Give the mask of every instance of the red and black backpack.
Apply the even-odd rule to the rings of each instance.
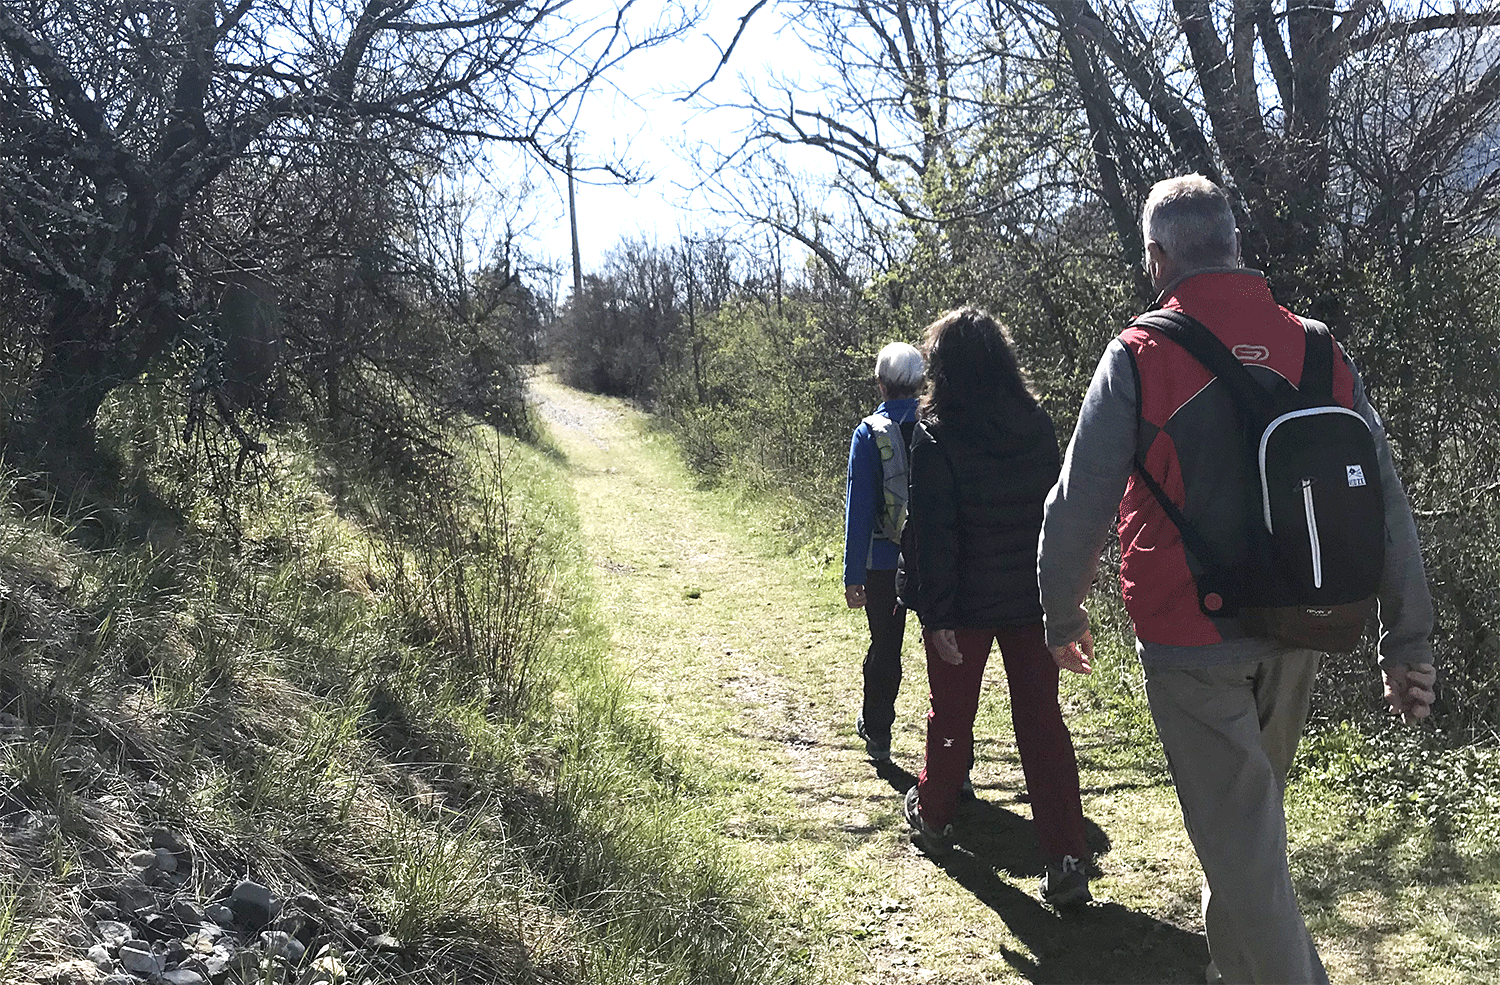
[[[1385,544],[1383,498],[1373,436],[1364,418],[1332,397],[1333,341],[1325,325],[1304,319],[1306,352],[1298,386],[1280,378],[1272,388],[1261,384],[1210,329],[1182,311],[1158,310],[1139,316],[1132,324],[1161,334],[1191,354],[1228,390],[1238,418],[1249,474],[1258,480],[1259,490],[1248,501],[1254,504],[1236,536],[1213,542],[1197,530],[1147,469],[1138,449],[1134,467],[1178,531],[1200,570],[1195,577],[1201,611],[1212,617],[1237,617],[1247,632],[1322,651],[1352,650],[1374,608]]]

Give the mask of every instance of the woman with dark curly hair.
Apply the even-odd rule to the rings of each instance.
[[[1058,668],[1045,645],[1036,569],[1036,551],[1045,500],[1060,471],[1058,446],[1051,421],[1030,390],[1003,329],[988,313],[963,307],[940,316],[926,330],[929,387],[911,447],[907,531],[898,581],[902,600],[921,619],[931,693],[924,769],[904,802],[913,841],[931,856],[951,848],[952,821],[972,757],[973,729],[983,674],[992,645],[998,642],[1010,691],[1014,731],[1046,868],[1041,887],[1043,899],[1055,906],[1089,901],[1088,863],[1075,751],[1058,702]]]

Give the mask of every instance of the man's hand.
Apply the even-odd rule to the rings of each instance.
[[[1048,646],[1055,663],[1061,668],[1082,675],[1088,675],[1092,673],[1091,661],[1094,654],[1093,642],[1090,630],[1086,629],[1077,640],[1062,646]]]
[[[864,607],[866,603],[866,593],[864,585],[845,585],[845,594],[846,604],[848,608],[855,609]]]
[[[1398,714],[1404,723],[1412,724],[1428,716],[1435,697],[1435,686],[1436,673],[1433,664],[1421,663],[1407,665],[1401,664],[1382,669],[1386,699],[1393,713]]]
[[[957,645],[955,631],[950,629],[926,631],[924,637],[928,643],[936,652],[940,659],[951,665],[957,666],[962,664],[963,658]]]

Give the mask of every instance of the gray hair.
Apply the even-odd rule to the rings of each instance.
[[[922,387],[924,375],[924,360],[919,350],[906,342],[892,342],[881,348],[876,361],[876,378],[888,391],[899,394],[914,394]]]
[[[1190,174],[1159,181],[1152,187],[1142,211],[1142,232],[1145,243],[1155,242],[1175,261],[1187,268],[1195,268],[1236,265],[1238,256],[1235,219],[1229,198],[1219,186],[1200,174]]]

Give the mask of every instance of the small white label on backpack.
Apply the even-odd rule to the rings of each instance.
[[[1347,478],[1348,487],[1361,487],[1366,485],[1366,481],[1362,470],[1362,466],[1356,464],[1346,466]]]

